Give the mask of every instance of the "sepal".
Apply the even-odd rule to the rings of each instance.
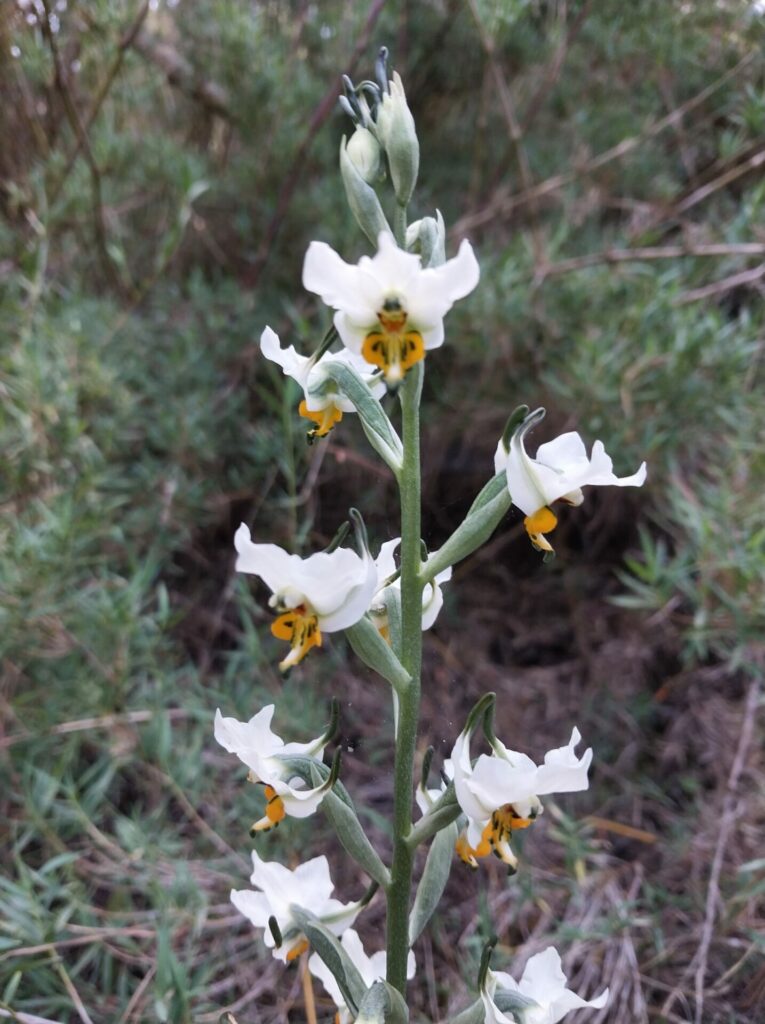
[[[397,692],[403,692],[411,684],[411,677],[399,660],[389,644],[384,640],[377,629],[368,617],[364,617],[352,626],[345,630],[345,634],[352,648],[361,661],[386,679]]]
[[[462,812],[457,801],[453,783],[450,783],[441,796],[411,830],[407,838],[407,845],[412,849],[431,838],[435,834],[446,828],[459,817]]]
[[[380,980],[375,982],[366,992],[359,1006],[355,1024],[407,1024],[409,1017],[408,1009],[401,994],[385,981]]]
[[[298,906],[293,905],[290,909],[293,917],[308,940],[311,947],[319,956],[330,971],[337,982],[346,1004],[355,1017],[366,992],[366,987],[358,970],[336,937],[314,915]]]
[[[376,245],[380,232],[390,232],[391,230],[375,190],[367,182],[348,152],[346,138],[342,138],[340,150],[340,168],[348,204],[357,223],[372,245]]]
[[[363,870],[386,891],[390,883],[390,875],[388,869],[382,861],[366,835],[360,822],[351,799],[343,787],[336,785],[335,790],[342,790],[344,799],[335,791],[327,793],[322,804],[322,809],[332,825],[344,849],[363,869]],[[320,783],[322,774],[316,765],[311,765],[312,780],[315,786]]]
[[[512,504],[503,472],[494,476],[484,487],[476,498],[463,522],[437,551],[430,555],[421,572],[423,583],[430,581],[440,572],[466,558],[487,541],[509,510]]]
[[[436,834],[428,853],[422,877],[419,883],[409,921],[409,944],[413,944],[424,929],[438,905],[447,883],[454,858],[454,848],[459,832],[457,822],[452,822]]]
[[[366,435],[371,444],[396,475],[400,472],[403,461],[403,447],[401,441],[378,400],[372,394],[366,383],[353,368],[333,359],[326,364],[325,374],[333,380],[355,408],[359,416]]]

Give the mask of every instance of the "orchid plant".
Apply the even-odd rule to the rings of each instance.
[[[323,759],[337,722],[312,742],[285,742],[271,730],[274,705],[257,710],[247,723],[216,713],[214,738],[248,768],[250,781],[263,787],[264,811],[251,828],[254,836],[292,818],[324,812],[346,851],[370,878],[370,889],[360,901],[346,905],[335,899],[326,856],[318,856],[291,869],[253,853],[252,889],[233,890],[232,903],[259,930],[274,956],[288,963],[299,958],[334,1000],[338,1022],[406,1022],[408,981],[416,974],[412,947],[438,906],[454,862],[480,869],[480,861],[492,852],[514,873],[521,867],[512,843],[515,831],[531,827],[543,812],[541,796],[587,789],[592,750],[575,753],[582,737],[574,726],[568,745],[546,752],[541,763],[504,745],[493,733],[494,694],[479,698],[442,769],[440,787],[429,788],[431,753],[426,757],[416,786],[415,754],[420,724],[422,635],[437,619],[453,566],[485,542],[514,505],[520,512],[531,543],[549,558],[553,550],[547,536],[558,523],[553,503],[581,504],[585,485],[641,486],[647,476],[644,463],[633,475],[618,478],[600,440],[589,455],[579,434],[571,432],[540,445],[534,459],[526,452],[526,437],[545,415],[522,406],[512,414],[496,451],[494,473],[475,500],[464,521],[438,550],[428,554],[421,538],[419,409],[426,363],[445,342],[445,314],[479,285],[479,265],[469,241],[463,239],[455,257],[446,260],[445,224],[439,212],[408,225],[406,216],[419,169],[419,143],[400,77],[387,75],[387,52],[381,50],[375,81],[355,86],[347,77],[340,105],[354,122],[353,136],[341,144],[340,169],[350,209],[375,250],[352,266],[323,241],[312,241],[304,258],[303,285],[334,311],[333,324],[313,355],[301,355],[265,327],[260,352],[298,382],[304,394],[297,412],[311,423],[308,442],[319,443],[350,413],[357,414],[370,443],[397,480],[401,511],[400,537],[387,539],[373,559],[361,515],[351,509],[356,549],[346,546],[347,524],[327,550],[301,558],[269,543],[253,543],[246,523],[235,533],[236,570],[259,577],[271,592],[272,634],[290,645],[278,666],[284,672],[317,655],[325,634],[344,632],[355,654],[391,685],[395,730],[391,863],[385,863],[365,832],[353,802],[339,778],[339,757],[328,766]],[[558,952],[551,946],[528,961],[519,982],[489,966],[493,943],[486,946],[472,1003],[454,1019],[457,1024],[557,1024],[571,1009],[606,1006],[608,990],[589,1001],[567,989]],[[386,903],[386,947],[368,954],[352,924],[379,889]],[[385,173],[393,186],[392,229],[378,194]],[[430,844],[419,884],[413,885],[417,848]],[[480,729],[491,751],[473,759],[471,745]],[[401,407],[398,430],[391,417],[396,400]],[[413,822],[414,799],[421,813]]]

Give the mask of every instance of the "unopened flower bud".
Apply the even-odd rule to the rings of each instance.
[[[386,152],[397,201],[401,206],[405,206],[411,198],[417,179],[419,164],[419,146],[413,117],[408,106],[400,76],[394,71],[393,79],[389,84],[389,91],[383,97],[377,113],[376,126],[378,138]]]
[[[445,262],[445,226],[441,213],[437,210],[436,218],[426,217],[409,225],[406,234],[406,248],[410,251],[420,255],[423,268],[439,266]]]
[[[367,128],[357,127],[347,144],[347,156],[355,166],[358,172],[367,184],[373,184],[379,176],[380,166],[380,146],[377,140]]]
[[[372,244],[376,245],[381,232],[391,233],[389,226],[376,193],[361,174],[358,166],[349,153],[350,146],[343,137],[340,149],[340,167],[349,206],[357,222]]]

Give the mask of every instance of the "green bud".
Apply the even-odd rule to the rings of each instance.
[[[377,247],[380,232],[392,233],[374,189],[367,183],[348,151],[348,146],[344,136],[340,149],[340,167],[348,203],[357,222],[373,246]]]
[[[436,217],[426,217],[409,225],[406,234],[406,246],[408,250],[420,255],[423,268],[441,266],[445,261],[445,225],[440,211],[436,211]]]
[[[419,146],[413,117],[409,109],[400,76],[395,71],[392,80],[389,84],[389,91],[384,94],[377,113],[376,130],[378,138],[386,153],[397,201],[400,206],[407,205],[412,195],[417,180],[419,164]]]
[[[354,132],[347,144],[346,150],[347,156],[351,161],[360,175],[367,184],[371,185],[379,178],[381,150],[377,140],[369,129],[359,126]]]

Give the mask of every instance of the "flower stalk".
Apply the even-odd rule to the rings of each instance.
[[[394,844],[390,886],[388,895],[387,979],[400,993],[405,993],[408,947],[408,923],[412,884],[413,851],[408,843],[411,823],[414,764],[420,705],[422,646],[422,582],[420,578],[421,552],[421,499],[419,410],[424,372],[424,364],[418,363],[407,375],[399,393],[402,413],[403,464],[400,480],[401,522],[401,557],[402,663],[410,676],[410,683],[399,696],[399,705],[394,766]]]

